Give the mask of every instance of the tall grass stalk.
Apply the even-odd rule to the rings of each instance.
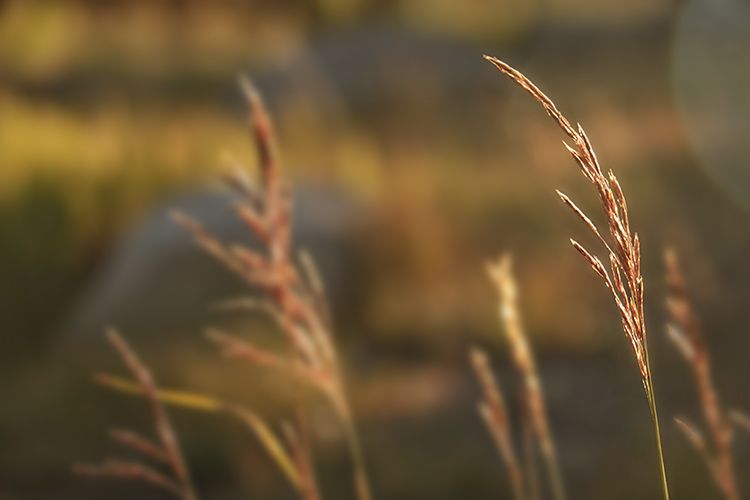
[[[633,349],[649,404],[657,448],[664,500],[669,500],[669,490],[659,425],[657,408],[648,349],[644,310],[644,285],[641,273],[641,253],[639,236],[631,231],[627,203],[619,182],[612,171],[603,172],[589,140],[581,126],[574,127],[549,98],[523,74],[497,58],[485,55],[485,59],[532,96],[572,141],[572,146],[564,142],[566,148],[578,165],[585,178],[594,185],[606,217],[609,238],[605,238],[597,227],[571,199],[558,190],[559,197],[580,219],[602,245],[606,251],[610,266],[609,273],[599,258],[592,254],[572,238],[571,244],[585,259],[610,291],[621,318],[623,330]]]
[[[257,183],[248,179],[243,168],[235,168],[228,176],[228,184],[242,197],[234,206],[236,215],[261,244],[261,249],[221,242],[199,222],[182,213],[175,213],[175,220],[189,231],[198,245],[255,290],[261,292],[262,298],[239,298],[234,304],[267,313],[274,320],[292,355],[284,355],[266,350],[250,342],[216,330],[207,331],[207,335],[226,355],[294,375],[319,391],[329,402],[340,420],[353,463],[353,485],[357,500],[370,500],[371,496],[364,455],[346,390],[332,331],[322,281],[310,257],[303,252],[297,259],[292,239],[292,196],[283,178],[272,123],[259,94],[247,80],[242,80],[241,85],[248,103],[252,136],[255,143],[259,167],[259,178]]]

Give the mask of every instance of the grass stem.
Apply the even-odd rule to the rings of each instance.
[[[669,489],[661,437],[659,421],[656,400],[653,385],[653,380],[649,377],[647,387],[648,397],[657,447],[664,500],[669,500]],[[650,357],[646,348],[646,362],[648,366],[649,374],[651,373],[650,368]]]

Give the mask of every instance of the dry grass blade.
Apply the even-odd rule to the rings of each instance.
[[[692,424],[681,418],[674,418],[674,421],[678,428],[685,436],[687,441],[702,455],[708,454],[708,449],[706,445],[705,439],[701,432]]]
[[[478,411],[490,434],[507,469],[514,497],[517,500],[522,500],[526,499],[523,473],[514,449],[510,424],[503,396],[492,373],[486,352],[474,347],[470,352],[470,361],[476,376],[482,388],[483,397],[478,406]]]
[[[703,435],[695,426],[682,419],[676,418],[674,420],[678,428],[690,445],[695,449],[696,453],[704,459],[706,466],[714,481],[718,484],[722,479],[722,473],[720,464],[715,460]]]
[[[135,353],[120,335],[115,330],[109,330],[107,334],[108,339],[118,352],[143,389],[146,397],[151,407],[156,430],[162,450],[171,469],[183,492],[183,498],[188,499],[195,498],[188,469],[185,462],[179,443],[165,409],[157,396],[157,387],[150,372],[138,358]]]
[[[677,427],[684,436],[688,442],[696,451],[699,455],[705,459],[708,468],[712,475],[712,476],[716,477],[719,473],[716,462],[714,461],[704,436],[694,425],[681,418],[675,418],[674,421]]]
[[[738,500],[739,494],[734,468],[734,459],[732,450],[733,434],[732,426],[721,404],[713,379],[710,357],[700,323],[694,312],[689,296],[687,285],[676,253],[668,249],[665,253],[666,278],[668,289],[667,306],[671,323],[668,330],[669,337],[690,367],[712,446],[703,446],[703,456],[722,494],[729,500]]]
[[[223,402],[209,396],[186,391],[157,389],[155,396],[162,403],[205,413],[223,413],[235,419],[254,434],[270,458],[301,497],[306,500],[319,500],[312,462],[302,463],[299,459],[300,455],[310,457],[309,440],[290,442],[288,448],[263,419],[250,410],[234,404]],[[142,396],[147,395],[142,386],[131,381],[107,374],[98,374],[95,379],[101,385],[132,396]],[[298,450],[298,446],[305,447]]]
[[[212,334],[211,338],[227,353],[254,363],[293,371],[317,387],[328,398],[342,422],[354,465],[354,483],[358,500],[369,500],[371,496],[362,451],[340,369],[325,302],[322,283],[309,256],[302,257],[299,265],[293,258],[292,235],[292,201],[287,187],[283,181],[271,122],[259,94],[249,82],[243,79],[240,83],[247,99],[252,136],[256,147],[260,175],[258,186],[252,186],[243,173],[237,169],[229,175],[229,183],[244,199],[234,205],[235,213],[262,244],[261,250],[226,244],[220,241],[198,222],[183,214],[176,214],[175,220],[191,232],[197,244],[251,286],[261,291],[265,297],[264,307],[275,319],[294,359],[289,361],[231,336]]]
[[[562,200],[584,223],[603,245],[611,264],[613,276],[609,276],[600,259],[577,243],[573,245],[586,259],[611,293],[619,313],[624,331],[634,351],[650,407],[657,445],[664,498],[669,499],[668,485],[661,443],[659,424],[648,352],[644,310],[644,287],[641,272],[640,242],[637,234],[632,233],[627,204],[620,185],[612,171],[605,175],[588,138],[580,125],[574,128],[570,121],[559,111],[551,99],[547,96],[523,74],[497,58],[485,56],[486,60],[526,91],[538,102],[572,141],[572,145],[564,144],[586,179],[594,185],[606,218],[609,239],[605,239],[602,234],[586,215],[566,195],[561,195]]]
[[[113,439],[146,457],[168,465],[172,477],[168,477],[141,463],[118,460],[109,460],[97,466],[81,465],[74,467],[75,472],[90,475],[140,479],[169,490],[182,500],[193,500],[197,498],[193,488],[191,478],[178,441],[166,411],[159,397],[159,391],[149,370],[140,360],[124,339],[115,330],[108,330],[107,338],[137,381],[137,387],[149,403],[157,437],[159,443],[154,443],[133,432],[120,430],[112,432]]]
[[[309,427],[305,412],[299,407],[296,413],[296,426],[290,425],[284,426],[284,433],[289,446],[293,451],[293,458],[300,480],[300,486],[301,496],[308,500],[320,500],[320,495],[316,479],[310,439]]]
[[[248,342],[240,340],[232,336],[215,329],[208,329],[205,336],[220,347],[224,355],[231,358],[240,358],[260,366],[270,367],[281,370],[290,369],[291,363],[276,354],[257,347]]]
[[[158,389],[155,394],[156,398],[163,403],[204,412],[220,412],[224,407],[223,403],[211,397],[186,391],[168,390]],[[94,375],[94,381],[98,384],[118,392],[134,396],[141,396],[145,395],[145,391],[138,384],[126,379],[106,373],[98,373]]]
[[[170,459],[159,446],[155,443],[133,431],[126,429],[113,429],[109,432],[112,440],[143,455],[152,459],[157,462],[168,464]]]
[[[542,385],[539,379],[535,361],[521,321],[518,302],[518,290],[512,271],[512,261],[510,255],[505,255],[488,265],[488,272],[499,295],[499,315],[507,339],[510,346],[513,362],[523,382],[523,399],[530,426],[538,443],[554,498],[560,500],[565,498],[565,494],[559,460],[548,420]]]
[[[735,426],[743,430],[748,433],[750,433],[750,416],[738,410],[734,410],[729,413],[730,419]]]
[[[163,474],[146,465],[136,462],[128,461],[117,459],[108,459],[99,464],[95,465],[85,464],[77,464],[73,466],[73,472],[78,475],[91,477],[112,478],[116,478],[128,480],[142,481],[155,487],[166,491],[179,498],[183,495],[181,488],[177,483]]]
[[[299,491],[301,487],[302,483],[299,472],[293,460],[273,431],[265,422],[265,421],[252,412],[242,409],[235,408],[235,409],[228,410],[247,426],[256,436],[268,454],[284,474],[292,485]],[[309,497],[302,495],[303,499]]]

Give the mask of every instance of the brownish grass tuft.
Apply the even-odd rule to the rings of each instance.
[[[223,306],[248,308],[268,314],[275,322],[288,347],[285,353],[272,352],[238,337],[213,329],[206,331],[207,338],[218,346],[224,355],[294,376],[318,390],[330,403],[342,424],[352,458],[355,495],[358,500],[370,500],[371,496],[363,454],[350,405],[345,393],[344,384],[333,339],[324,287],[311,258],[303,252],[296,260],[293,255],[290,192],[282,180],[271,123],[259,95],[248,82],[243,81],[242,86],[249,104],[252,134],[256,147],[260,169],[258,186],[246,178],[243,169],[237,169],[228,176],[228,183],[243,199],[234,205],[235,213],[261,243],[261,250],[221,242],[197,221],[182,213],[174,213],[175,220],[190,231],[198,245],[255,289],[262,291],[262,298],[242,298],[226,302]],[[239,421],[256,436],[268,455],[303,500],[317,500],[321,498],[315,475],[307,410],[301,403],[295,404],[293,420],[283,422],[278,433],[254,412],[238,405],[188,391],[158,389],[151,380],[150,374],[120,337],[111,332],[110,340],[131,369],[136,382],[108,374],[97,374],[96,382],[123,393],[146,397],[152,404],[162,445],[158,447],[130,432],[116,432],[113,436],[116,440],[148,457],[165,461],[170,465],[173,477],[168,477],[140,463],[110,460],[99,466],[75,466],[76,472],[88,475],[105,475],[144,480],[168,490],[186,500],[195,498],[184,463],[162,407],[164,403],[204,413],[227,415]]]
[[[216,238],[198,222],[181,213],[175,213],[175,220],[191,232],[197,244],[253,288],[262,292],[263,299],[243,299],[244,304],[267,313],[274,319],[289,348],[290,355],[266,351],[246,340],[215,330],[207,331],[207,337],[219,346],[225,355],[270,368],[278,369],[296,376],[318,390],[328,399],[341,421],[353,461],[355,491],[359,500],[369,500],[371,496],[362,450],[347,396],[335,346],[322,282],[309,256],[302,254],[298,260],[294,258],[292,240],[292,201],[288,188],[283,181],[271,123],[260,96],[248,81],[242,80],[242,86],[249,105],[251,128],[260,168],[258,185],[247,180],[242,169],[228,175],[228,183],[243,199],[234,205],[235,213],[262,245],[260,251],[245,246],[226,244]],[[302,436],[298,428],[287,435]]]
[[[512,260],[508,254],[488,264],[488,273],[498,293],[499,317],[510,348],[513,364],[522,382],[522,424],[524,428],[524,467],[519,465],[512,441],[510,424],[500,390],[491,372],[487,355],[479,349],[472,350],[470,360],[483,391],[483,398],[479,404],[479,412],[495,442],[508,471],[515,498],[539,498],[540,490],[535,461],[535,448],[539,448],[544,462],[550,489],[554,498],[560,500],[565,498],[563,481],[555,444],[549,425],[543,391],[533,355],[520,317],[517,285],[512,272]]]
[[[304,414],[297,412],[295,425],[282,421],[282,433],[277,433],[259,416],[252,411],[239,405],[219,400],[209,396],[188,391],[168,389],[156,389],[153,396],[162,403],[202,413],[213,414],[223,414],[237,420],[257,438],[270,458],[301,498],[305,500],[319,500],[320,496],[318,490],[313,467],[311,446]],[[143,396],[147,393],[142,386],[137,383],[106,373],[99,373],[95,377],[96,382],[103,386],[121,393],[136,396]]]
[[[166,411],[158,395],[159,391],[151,373],[121,336],[113,329],[107,332],[108,341],[115,349],[137,382],[137,386],[150,405],[156,434],[158,441],[153,441],[133,431],[114,428],[111,432],[111,438],[118,443],[154,463],[168,468],[170,474],[164,474],[148,463],[116,458],[105,459],[102,463],[94,465],[80,464],[74,466],[74,472],[81,475],[108,477],[143,481],[166,491],[183,500],[193,500],[197,498],[179,443]]]
[[[487,354],[479,348],[473,348],[470,352],[470,362],[482,389],[482,398],[477,405],[477,410],[493,440],[502,459],[507,469],[513,495],[516,500],[523,500],[527,498],[526,491],[525,478],[514,447],[511,426],[504,398],[494,377]]]
[[[683,433],[688,441],[704,459],[715,483],[726,499],[735,500],[739,498],[738,486],[735,474],[732,448],[733,440],[733,428],[730,420],[721,403],[713,378],[710,356],[699,320],[695,314],[689,295],[688,288],[675,251],[668,249],[665,253],[666,280],[668,288],[667,307],[670,319],[667,330],[669,337],[690,368],[703,414],[710,443],[707,443],[703,433],[694,425],[681,418],[676,420],[678,427]]]

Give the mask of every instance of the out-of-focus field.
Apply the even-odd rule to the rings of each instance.
[[[208,323],[267,331],[268,325],[213,311],[209,302],[241,293],[242,287],[206,258],[198,268],[165,257],[152,266],[148,251],[173,236],[166,224],[144,225],[175,204],[199,211],[201,196],[216,197],[218,178],[234,157],[254,166],[237,75],[249,74],[265,96],[276,121],[285,167],[304,208],[301,229],[328,279],[341,346],[378,498],[491,498],[505,494],[505,476],[474,411],[475,388],[468,375],[464,352],[474,342],[490,347],[508,388],[512,380],[495,316],[494,297],[482,265],[500,251],[514,252],[526,323],[538,355],[571,498],[652,498],[659,492],[648,418],[637,375],[607,296],[568,243],[568,236],[587,237],[553,193],[560,187],[596,214],[594,196],[560,144],[561,135],[540,109],[480,58],[485,51],[509,61],[541,84],[569,116],[585,125],[603,164],[617,170],[643,242],[649,319],[674,498],[712,498],[708,474],[668,421],[678,413],[698,416],[688,372],[664,339],[662,248],[669,244],[680,250],[715,358],[718,381],[728,403],[750,409],[746,380],[750,230],[741,191],[745,165],[738,156],[737,181],[713,174],[690,146],[689,121],[718,118],[680,112],[676,99],[680,83],[673,70],[679,19],[691,2],[496,1],[361,0],[174,2],[0,1],[0,319],[0,498],[147,498],[141,489],[71,477],[70,463],[108,454],[105,427],[147,421],[139,403],[95,388],[88,380],[91,369],[120,369],[98,334],[108,322],[119,326],[167,385],[198,388],[250,402],[271,416],[283,410],[285,380],[221,359],[200,336]],[[205,498],[286,498],[289,493],[254,441],[232,425],[175,412],[176,422]],[[320,473],[329,498],[348,498],[345,454],[324,410],[320,410]],[[750,438],[739,441],[738,470],[750,469]]]

